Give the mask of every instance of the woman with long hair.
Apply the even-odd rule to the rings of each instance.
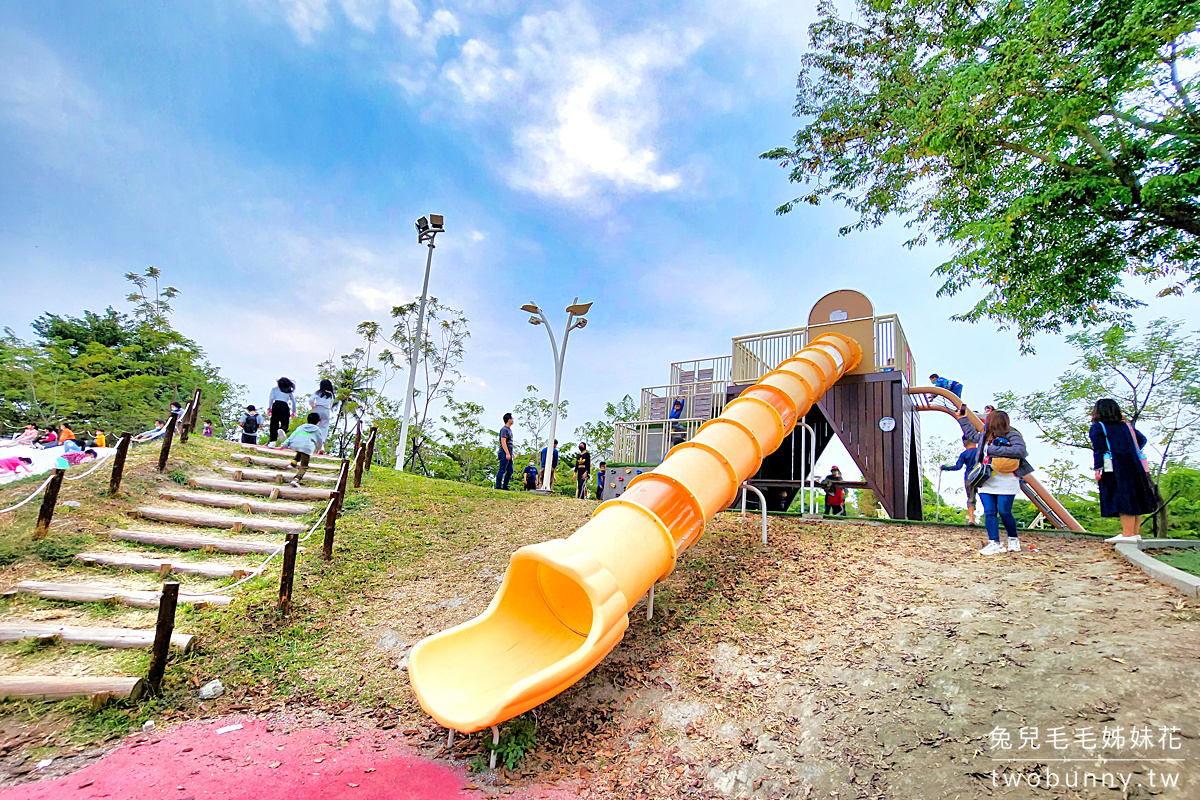
[[[322,444],[328,441],[328,431],[333,407],[335,403],[333,384],[329,378],[320,379],[318,391],[310,397],[312,411],[319,415],[320,419],[317,425],[321,435]],[[317,453],[324,453],[324,444]]]
[[[1106,541],[1113,542],[1139,541],[1141,516],[1154,513],[1157,508],[1155,491],[1150,481],[1145,459],[1141,449],[1147,442],[1147,438],[1125,419],[1119,404],[1113,399],[1105,398],[1097,401],[1092,411],[1089,432],[1094,458],[1095,477],[1099,488],[1100,506],[1102,517],[1120,517],[1122,533]]]
[[[294,395],[295,385],[289,378],[281,377],[270,393],[267,406],[270,423],[269,428],[269,444],[273,446],[279,433],[280,444],[286,438],[290,427],[290,421],[296,414],[296,404]]]
[[[994,410],[988,415],[984,431],[979,433],[965,416],[959,417],[964,439],[978,443],[974,457],[967,471],[983,460],[993,468],[990,477],[977,488],[977,495],[986,516],[984,520],[989,542],[979,551],[981,555],[993,555],[1006,551],[1020,551],[1015,518],[1012,512],[1014,499],[1020,488],[1020,479],[1032,472],[1033,468],[1027,461],[1027,447],[1022,434],[1011,426],[1008,414],[1000,410]],[[1000,543],[999,530],[1002,521],[1007,537],[1007,548]]]

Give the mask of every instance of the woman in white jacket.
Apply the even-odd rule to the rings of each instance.
[[[328,432],[335,402],[335,396],[333,384],[328,378],[320,380],[318,391],[310,396],[311,410],[319,415],[320,420],[317,424],[320,431],[320,436],[322,443],[328,441]],[[324,453],[323,444],[318,453]]]

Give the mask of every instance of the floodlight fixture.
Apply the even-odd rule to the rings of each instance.
[[[440,232],[444,230],[444,219],[443,215],[437,214],[429,214],[429,226],[433,229]]]
[[[519,310],[532,314],[540,314],[541,310],[536,304],[531,301],[531,302],[521,306]]]
[[[530,315],[528,322],[533,325],[541,325],[541,319],[537,316]]]
[[[429,221],[426,217],[422,216],[415,223],[418,234],[423,233],[428,230],[430,226]]]

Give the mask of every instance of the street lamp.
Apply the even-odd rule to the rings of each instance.
[[[569,316],[563,337],[561,350],[559,347],[544,313],[535,303],[531,302],[521,306],[520,310],[530,314],[529,323],[533,325],[544,325],[550,340],[555,366],[555,378],[553,408],[549,432],[542,490],[547,492],[551,491],[551,477],[553,470],[553,458],[557,416],[559,408],[562,373],[569,334],[573,329],[586,327],[587,321],[583,316],[587,314],[592,306],[591,302],[580,304],[577,296],[573,303],[566,308]]]
[[[430,275],[431,263],[436,234],[444,231],[444,215],[431,214],[419,218],[415,224],[418,235],[418,243],[427,243],[428,252],[420,301],[418,320],[410,358],[408,384],[404,407],[400,438],[396,450],[396,469],[403,472],[405,463],[408,431],[414,391],[417,363],[421,346]]]

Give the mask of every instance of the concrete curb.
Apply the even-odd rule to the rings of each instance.
[[[1124,542],[1115,544],[1115,548],[1127,561],[1158,581],[1177,589],[1187,596],[1200,597],[1200,578],[1166,564],[1143,552],[1141,547],[1186,546],[1195,545],[1164,545],[1159,543],[1170,540],[1148,540],[1141,542]]]

